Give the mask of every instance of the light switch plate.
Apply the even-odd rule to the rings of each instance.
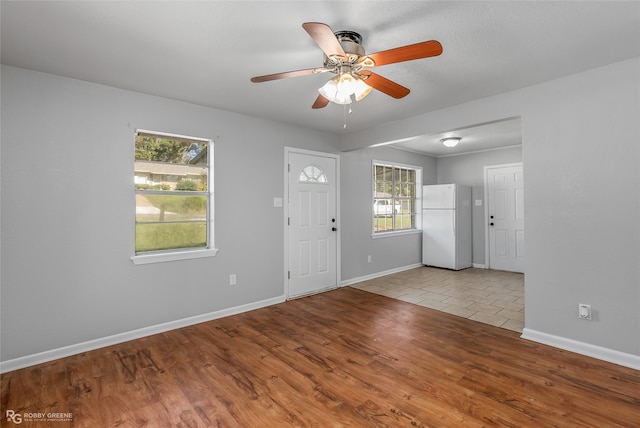
[[[280,197],[274,197],[273,200],[273,206],[276,207],[283,207],[283,199]]]

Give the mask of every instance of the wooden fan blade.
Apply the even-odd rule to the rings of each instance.
[[[401,85],[370,71],[360,73],[365,83],[373,88],[386,94],[394,98],[399,99],[404,97],[410,93],[409,89]]]
[[[284,72],[261,76],[251,78],[251,82],[257,83],[275,80],[286,78],[302,76],[314,74],[322,72],[330,71],[322,66],[321,68],[315,68],[293,71]]]
[[[308,22],[301,25],[318,45],[327,57],[337,56],[346,57],[345,53],[334,33],[328,25],[322,23],[312,22]]]
[[[379,66],[401,62],[431,57],[440,55],[443,51],[442,45],[437,41],[431,40],[392,49],[371,54],[360,58],[358,62],[363,64],[364,67],[370,67]],[[372,65],[367,59],[374,60]]]
[[[319,94],[314,103],[312,106],[312,109],[318,109],[326,107],[329,104],[329,100],[320,94]]]

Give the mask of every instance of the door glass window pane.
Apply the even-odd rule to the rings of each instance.
[[[318,183],[327,183],[327,177],[323,170],[316,166],[312,165],[308,165],[300,172],[298,180],[299,182]]]

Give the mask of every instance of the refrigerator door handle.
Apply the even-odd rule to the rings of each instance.
[[[454,237],[456,234],[456,214],[452,215],[452,233]]]

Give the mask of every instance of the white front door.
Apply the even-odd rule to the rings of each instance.
[[[485,167],[485,183],[487,191],[487,217],[489,242],[488,265],[490,269],[518,272],[524,272],[525,250],[524,219],[524,207],[523,168],[522,164],[509,164],[511,165]]]
[[[287,269],[288,287],[287,297],[291,298],[315,293],[338,287],[338,230],[337,207],[337,157],[333,155],[289,151],[288,156],[288,202],[287,241],[288,265]]]

